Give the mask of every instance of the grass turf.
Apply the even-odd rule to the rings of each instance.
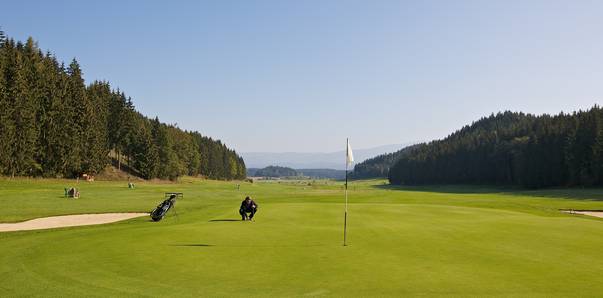
[[[599,296],[603,289],[601,278],[603,274],[603,220],[559,213],[558,209],[603,209],[603,191],[595,189],[529,191],[456,186],[403,188],[384,185],[382,181],[360,181],[351,183],[349,217],[349,246],[342,247],[343,192],[341,183],[242,183],[238,191],[235,182],[207,181],[187,178],[178,183],[138,183],[136,189],[130,190],[124,182],[80,182],[81,200],[63,199],[63,188],[74,184],[74,180],[0,179],[0,222],[12,222],[50,215],[111,212],[148,211],[161,201],[164,191],[182,191],[186,196],[176,204],[177,217],[172,215],[157,224],[141,218],[105,225],[34,231],[0,233],[0,288],[3,296],[224,296],[518,296],[526,297],[577,296]],[[256,222],[241,222],[237,213],[238,205],[245,195],[253,196],[260,206]]]

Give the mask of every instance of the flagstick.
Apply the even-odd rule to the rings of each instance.
[[[346,147],[346,158],[345,187],[345,203],[344,224],[344,240],[343,245],[347,247],[346,239],[347,241],[347,222],[348,202],[348,164],[347,160],[348,148],[349,141],[350,140],[346,139],[347,146]]]

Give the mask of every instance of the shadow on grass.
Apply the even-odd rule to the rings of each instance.
[[[252,244],[248,245],[220,245],[220,247],[237,247],[244,248],[263,247],[267,247],[265,248],[272,247],[317,247],[334,246],[336,245],[314,244],[290,244],[262,245],[255,245]],[[205,244],[171,244],[168,246],[181,247],[214,247],[217,245]]]
[[[224,247],[240,247],[242,248],[247,247],[251,248],[256,247],[264,247],[268,248],[273,247],[273,248],[280,247],[321,247],[332,246],[336,246],[336,245],[315,244],[284,244],[280,245],[276,244],[278,245],[224,245]],[[342,246],[343,245],[339,245],[337,246]]]
[[[471,185],[425,185],[417,186],[399,185],[384,184],[380,185],[374,185],[373,187],[378,189],[389,190],[415,191],[420,192],[429,192],[444,193],[463,194],[498,193],[504,193],[512,191],[520,190],[520,188],[493,186]]]
[[[214,220],[209,220],[209,222],[236,222],[241,221],[243,220],[237,219],[212,219]]]
[[[185,247],[211,247],[215,245],[207,244],[171,244],[168,246]]]
[[[424,185],[418,186],[396,185],[382,184],[384,185],[374,185],[373,188],[388,190],[440,193],[451,194],[496,194],[514,196],[523,196],[549,198],[566,199],[592,201],[603,201],[603,188],[555,188],[531,189],[527,189],[515,186],[497,186],[475,185]]]

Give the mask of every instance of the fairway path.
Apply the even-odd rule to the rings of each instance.
[[[68,215],[39,218],[17,223],[0,223],[0,232],[15,231],[31,230],[46,229],[77,226],[92,225],[105,224],[148,215],[148,213],[105,213],[103,214],[90,214]]]

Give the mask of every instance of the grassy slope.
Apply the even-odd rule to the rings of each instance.
[[[136,190],[128,190],[124,182],[80,183],[82,199],[68,200],[62,197],[63,188],[74,182],[63,180],[0,180],[0,222],[23,220],[41,216],[90,212],[127,211],[147,211],[160,201],[164,191],[183,191],[186,197],[177,205],[178,216],[156,223],[140,218],[108,225],[25,232],[0,233],[0,288],[4,296],[38,295],[63,296],[245,296],[249,295],[294,296],[440,295],[457,296],[596,296],[603,291],[600,281],[603,273],[603,220],[560,214],[558,208],[603,209],[603,190],[585,190],[509,191],[471,187],[399,188],[384,186],[382,181],[355,182],[350,193],[349,247],[341,247],[343,211],[341,184],[311,186],[299,184],[243,183],[238,191],[233,182],[202,181],[189,179],[177,184],[138,183]],[[261,208],[256,222],[240,222],[236,211],[240,200],[248,193],[256,198]]]

